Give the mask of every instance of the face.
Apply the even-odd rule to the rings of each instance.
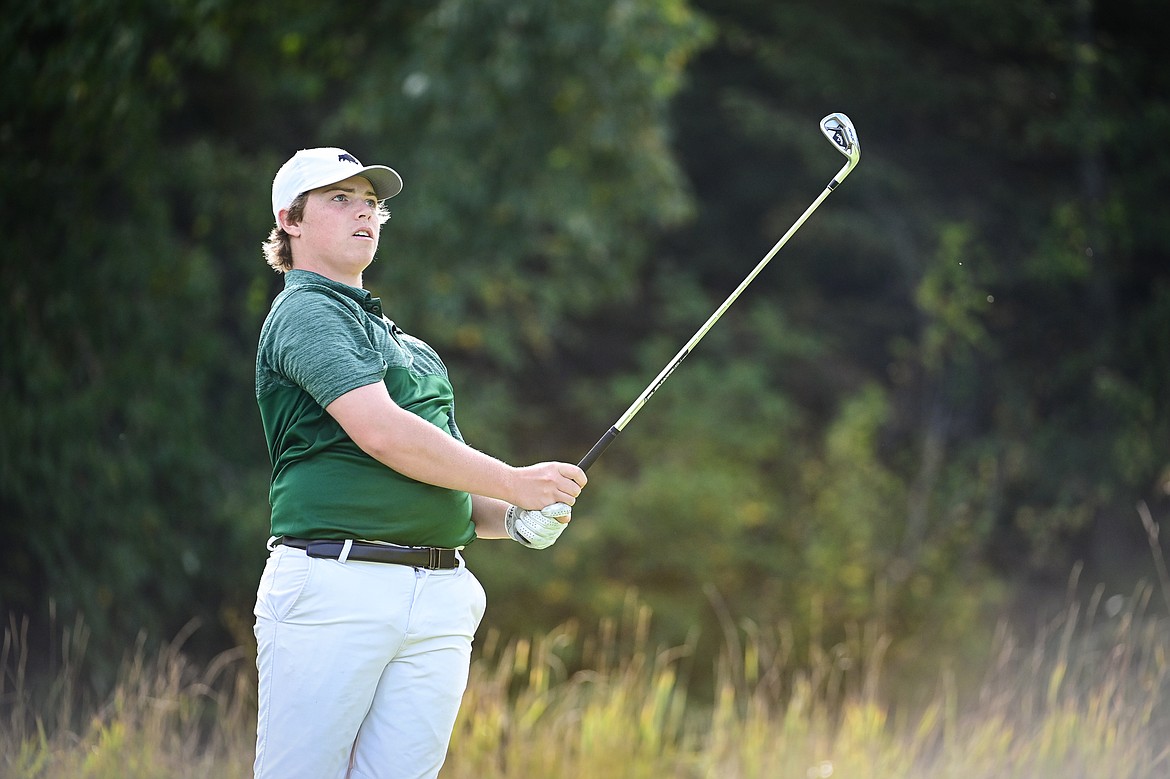
[[[343,281],[361,273],[373,260],[379,241],[380,225],[377,215],[377,196],[370,182],[360,175],[310,191],[300,223],[287,223],[281,211],[282,225],[292,238],[294,266],[317,271]]]

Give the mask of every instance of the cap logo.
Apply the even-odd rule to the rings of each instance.
[[[339,155],[337,160],[352,163],[356,165],[361,165],[355,157],[348,153],[344,153]]]

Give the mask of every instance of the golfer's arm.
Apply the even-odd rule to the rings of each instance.
[[[395,404],[381,381],[345,393],[325,408],[363,451],[386,466],[415,480],[441,487],[511,502],[515,491],[515,468],[468,446],[434,425]]]
[[[496,539],[509,537],[505,529],[504,516],[509,506],[507,502],[498,499],[472,494],[472,514],[471,519],[475,526],[477,537],[483,539]]]

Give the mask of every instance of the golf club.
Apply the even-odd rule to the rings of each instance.
[[[846,163],[828,184],[822,192],[722,304],[699,329],[618,420],[596,443],[577,465],[586,471],[600,456],[706,334],[806,220],[828,196],[849,174],[860,159],[860,147],[855,129],[847,116],[841,113],[833,113],[823,118],[820,123],[821,131],[847,159]]]

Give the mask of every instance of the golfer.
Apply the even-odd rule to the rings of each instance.
[[[546,548],[562,533],[587,477],[578,466],[557,461],[516,468],[465,445],[455,421],[453,390],[444,365],[432,347],[398,327],[363,285],[363,272],[373,260],[388,213],[382,203],[402,190],[401,177],[387,166],[365,166],[342,148],[300,150],[278,170],[272,185],[272,206],[276,224],[263,248],[267,261],[285,280],[260,333],[256,367],[256,395],[272,463],[270,552],[258,588],[255,606],[259,703],[255,775],[259,779],[358,777],[435,777],[441,768],[467,679],[472,640],[485,608],[484,590],[465,565],[459,551],[476,538],[512,538],[532,548]]]

